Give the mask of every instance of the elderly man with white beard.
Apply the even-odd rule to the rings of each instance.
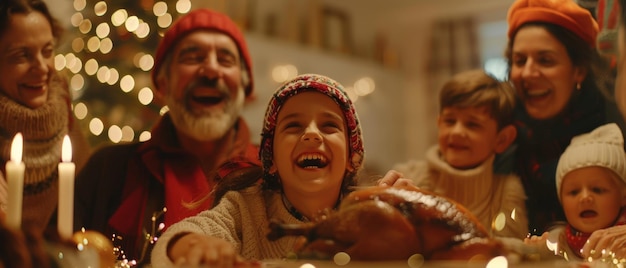
[[[94,154],[77,177],[75,191],[75,230],[83,228],[100,232],[109,237],[114,237],[114,244],[124,251],[125,259],[141,263],[148,261],[152,240],[162,231],[175,222],[212,207],[212,200],[203,197],[212,191],[217,181],[231,171],[253,165],[260,165],[258,158],[258,147],[250,142],[250,133],[247,125],[240,114],[246,102],[253,98],[253,86],[251,60],[244,36],[233,21],[225,15],[211,10],[197,9],[183,16],[168,29],[158,47],[155,56],[155,64],[152,73],[155,95],[163,100],[169,109],[159,120],[152,130],[152,137],[149,141],[105,147]]]

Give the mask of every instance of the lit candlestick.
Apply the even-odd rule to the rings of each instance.
[[[59,186],[58,217],[58,232],[61,238],[66,239],[70,239],[73,233],[73,217],[74,187],[75,165],[71,162],[72,152],[71,144],[67,134],[64,138],[62,146],[62,162],[58,164]]]
[[[6,176],[8,187],[8,206],[6,216],[6,223],[10,228],[19,229],[21,228],[22,209],[23,194],[25,165],[22,161],[23,141],[22,133],[17,133],[12,142],[10,159],[6,164]]]

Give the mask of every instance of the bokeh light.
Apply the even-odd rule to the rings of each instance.
[[[173,19],[171,15],[172,14],[166,13],[163,15],[158,17],[157,20],[157,25],[162,28],[166,28],[170,26],[172,24],[173,20]]]
[[[108,132],[108,137],[112,143],[118,143],[121,141],[122,137],[122,131],[120,127],[116,125],[113,125],[109,127]]]
[[[168,8],[166,3],[162,1],[155,3],[153,7],[153,14],[158,17],[164,15],[167,11]]]
[[[98,118],[94,118],[90,121],[89,125],[89,129],[92,134],[96,136],[98,136],[102,133],[104,129],[104,125],[102,121]]]
[[[507,268],[508,266],[508,262],[505,256],[499,256],[489,260],[489,261],[486,266],[486,268]]]
[[[82,120],[86,117],[88,113],[88,109],[86,105],[84,103],[80,102],[75,105],[73,110],[75,115],[77,119]]]
[[[133,90],[135,83],[134,78],[130,75],[125,75],[120,81],[120,87],[122,91],[127,93]]]
[[[102,16],[105,14],[106,14],[108,8],[106,3],[105,1],[101,1],[97,3],[96,3],[94,7],[94,12],[96,15],[97,16]]]
[[[282,83],[297,76],[298,75],[298,71],[296,67],[295,66],[290,64],[285,64],[287,65],[279,65],[275,66],[272,70],[272,78],[275,82],[280,83]]]
[[[139,136],[139,141],[142,142],[146,141],[151,139],[151,132],[147,131],[143,131]]]
[[[375,83],[373,79],[369,77],[363,77],[355,82],[354,85],[354,89],[355,93],[359,96],[365,96],[371,94],[375,89]]]
[[[152,102],[153,98],[153,93],[151,89],[147,87],[145,87],[141,89],[138,94],[138,99],[141,104],[146,105],[150,104]]]
[[[423,266],[425,261],[423,255],[419,254],[415,254],[411,256],[408,259],[407,263],[410,268],[419,268]]]
[[[74,9],[77,11],[81,11],[85,9],[86,5],[86,0],[74,0],[73,5]]]
[[[176,4],[176,9],[178,13],[183,14],[187,13],[190,11],[191,7],[191,1],[189,0],[179,0]]]
[[[334,263],[341,266],[346,265],[350,262],[351,258],[350,255],[344,252],[340,252],[336,254],[335,254],[333,258]]]
[[[115,26],[119,26],[123,24],[125,24],[124,23],[128,17],[128,12],[124,9],[119,9],[112,14],[111,19],[111,23]]]

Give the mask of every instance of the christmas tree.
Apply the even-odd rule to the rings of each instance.
[[[150,73],[154,63],[153,54],[163,33],[178,16],[191,10],[191,0],[142,0],[138,1],[110,0],[104,1],[74,0],[73,5],[75,13],[69,18],[74,29],[69,30],[67,44],[56,58],[57,69],[66,69],[74,100],[74,111],[80,125],[83,129],[92,145],[99,145],[112,142],[124,142],[150,139],[149,131],[159,115],[163,105],[154,102]]]

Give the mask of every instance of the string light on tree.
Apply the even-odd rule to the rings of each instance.
[[[191,0],[145,0],[137,1],[115,0],[100,1],[90,0],[73,0],[73,7],[75,12],[69,19],[76,31],[67,31],[76,34],[67,41],[68,47],[55,58],[55,69],[67,72],[74,100],[82,105],[75,107],[74,112],[81,127],[88,133],[93,133],[87,137],[94,146],[103,143],[134,141],[148,137],[149,130],[157,119],[162,105],[154,102],[151,90],[150,72],[154,64],[153,53],[163,33],[177,17],[191,11]],[[124,134],[121,140],[118,131],[106,131],[102,134],[104,129],[117,129],[124,125]]]

